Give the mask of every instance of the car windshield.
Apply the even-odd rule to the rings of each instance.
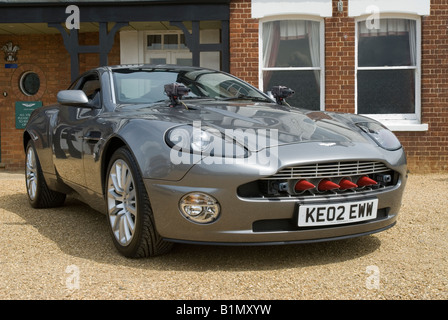
[[[169,99],[164,91],[164,85],[175,83],[182,84],[190,89],[189,94],[183,99],[201,99],[203,98],[221,100],[227,100],[242,99],[247,100],[272,102],[268,97],[249,84],[230,75],[217,71],[205,69],[143,68],[131,68],[127,69],[117,69],[113,70],[114,86],[117,104],[145,104],[163,101]]]

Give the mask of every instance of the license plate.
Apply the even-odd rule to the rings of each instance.
[[[377,217],[378,199],[363,200],[365,201],[350,202],[326,204],[321,204],[299,205],[298,226],[302,227],[315,226],[321,226],[341,224],[352,223],[374,219]]]

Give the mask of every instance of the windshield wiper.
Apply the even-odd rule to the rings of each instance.
[[[215,100],[215,98],[207,96],[194,96],[196,97],[190,96],[185,96],[181,98],[183,99],[181,100],[188,100],[186,99],[191,100],[202,99]]]
[[[220,100],[224,101],[239,100],[248,100],[256,102],[273,102],[267,98],[257,97],[250,96],[241,94],[237,96],[220,99]]]

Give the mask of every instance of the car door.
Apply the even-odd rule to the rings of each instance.
[[[53,131],[54,164],[58,174],[65,182],[69,182],[73,185],[86,187],[86,180],[84,163],[86,136],[90,135],[85,131],[92,126],[91,124],[100,112],[100,108],[85,107],[81,106],[69,106],[61,105]],[[97,102],[100,107],[100,83],[98,75],[96,72],[86,75],[78,80],[76,84],[70,88],[74,90],[83,90],[93,105]]]

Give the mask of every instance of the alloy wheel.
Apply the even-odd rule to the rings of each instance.
[[[37,168],[37,164],[35,155],[34,151],[32,147],[29,147],[27,151],[26,160],[26,182],[27,190],[29,198],[33,201],[36,197],[37,191],[37,179],[38,175]]]
[[[118,159],[113,164],[110,170],[108,178],[107,195],[107,200],[109,220],[113,234],[120,245],[127,246],[132,240],[135,234],[137,218],[137,202],[134,178],[128,165],[123,159]]]

